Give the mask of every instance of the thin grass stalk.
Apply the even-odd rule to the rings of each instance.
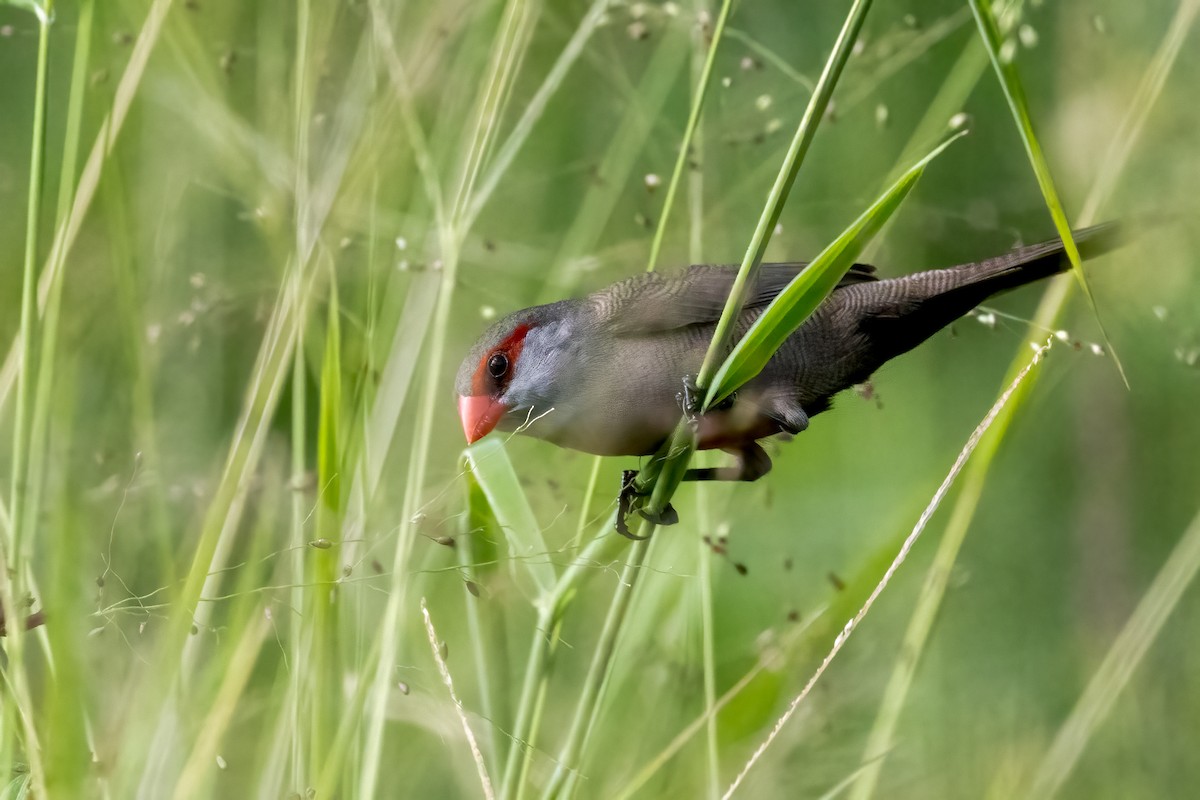
[[[51,21],[53,16],[53,0],[45,0],[45,5],[31,5],[39,24],[30,163],[19,329],[21,351],[16,380],[16,399],[13,432],[8,538],[0,549],[0,611],[7,622],[5,648],[7,667],[4,672],[10,686],[14,710],[20,721],[25,755],[30,767],[30,786],[37,795],[45,796],[45,775],[38,732],[34,722],[34,707],[24,660],[24,609],[18,601],[26,590],[25,573],[30,555],[30,546],[26,541],[26,510],[29,449],[31,442],[29,398],[34,366],[35,293],[45,160],[46,116]],[[0,751],[7,764],[10,752],[9,725],[4,723]]]
[[[511,559],[544,556],[549,552],[531,508],[524,501],[523,490],[501,441],[493,440],[468,448],[462,460],[465,507],[455,542],[464,585],[467,618],[476,669],[482,713],[490,723],[487,729],[491,765],[490,772],[500,779],[510,743],[500,732],[509,732],[512,726],[508,693],[500,689],[511,685],[506,631],[509,627],[504,604],[482,600],[480,588],[496,585],[489,579],[499,577],[502,548],[506,542]],[[529,584],[527,591],[537,599],[552,591],[557,578],[555,567],[548,562],[533,568],[532,562],[526,562],[530,569],[522,576]]]
[[[46,776],[47,797],[84,797],[90,794],[84,787],[88,779],[91,754],[96,752],[86,701],[96,682],[85,666],[83,651],[85,638],[81,604],[75,596],[79,567],[76,551],[85,534],[79,522],[80,513],[75,502],[79,489],[74,476],[68,470],[57,486],[56,509],[49,528],[52,532],[44,555],[50,570],[49,590],[46,594],[47,617],[54,621],[43,628],[54,660],[45,697],[44,728],[47,746],[46,763],[52,765]],[[74,358],[66,358],[58,367],[55,384],[61,394],[62,422],[54,426],[56,453],[70,452],[74,437],[77,365]]]
[[[504,85],[515,78],[515,66],[529,42],[527,27],[532,17],[528,0],[510,0],[504,16],[507,20],[495,37],[490,63],[499,67],[490,71],[477,100],[476,116],[465,150],[459,186],[453,208],[439,226],[442,266],[442,278],[433,316],[432,336],[426,358],[426,375],[416,419],[416,433],[411,453],[400,527],[393,559],[392,580],[383,619],[381,657],[373,679],[372,712],[367,721],[360,784],[364,796],[375,796],[382,748],[384,715],[390,685],[389,676],[399,645],[399,629],[406,598],[406,582],[416,514],[429,456],[434,414],[441,397],[440,377],[463,236],[467,233],[461,225],[480,166],[494,136],[501,110],[501,99],[508,93]]]
[[[64,623],[79,606],[75,596],[76,560],[66,555],[76,547],[78,531],[62,519],[51,527],[49,554],[53,573],[44,601],[48,617],[61,617],[64,621],[47,630],[44,640],[50,671],[46,705],[48,761],[58,766],[45,777],[49,793],[76,796],[82,793],[86,772],[83,767],[95,745],[91,742],[91,725],[84,697],[88,681],[79,671],[78,632]],[[40,509],[46,488],[51,408],[63,378],[55,373],[63,281],[61,264],[52,279],[41,328],[41,339],[31,427],[28,501],[30,509]],[[57,200],[56,220],[62,225],[70,211],[78,159],[94,11],[94,0],[85,0],[79,7]],[[71,497],[70,481],[64,481],[66,497]],[[65,516],[70,502],[58,504]],[[67,389],[60,396],[74,398],[74,393]]]
[[[550,100],[559,88],[585,48],[595,30],[601,25],[614,0],[593,0],[582,20],[534,95],[525,106],[521,116],[506,140],[488,166],[472,199],[463,222],[464,229],[471,228],[544,112]]]
[[[105,221],[108,229],[109,255],[116,297],[114,315],[123,328],[126,353],[132,374],[129,381],[130,409],[129,422],[133,435],[135,473],[160,474],[162,464],[158,454],[152,368],[146,352],[146,328],[138,281],[138,261],[131,233],[134,229],[129,211],[129,195],[119,156],[113,156],[113,168],[108,171],[102,187]],[[177,578],[168,511],[161,481],[153,481],[147,491],[149,537],[168,584]],[[56,301],[53,292],[47,302],[45,320],[49,322]],[[56,281],[60,292],[63,279],[61,270]],[[43,353],[43,363],[53,356]]]
[[[1003,41],[1000,26],[992,9],[991,0],[968,0],[977,23],[979,31],[1012,114],[1049,211],[1070,262],[1073,273],[1083,291],[1100,330],[1104,342],[1123,381],[1128,389],[1128,380],[1120,360],[1112,346],[1102,321],[1091,289],[1082,268],[1082,260],[1073,237],[1071,226],[1061,202],[1046,159],[1034,130],[1022,84],[1014,63],[1002,55]]]
[[[53,0],[45,0],[45,5],[31,4],[30,8],[38,19],[38,38],[26,215],[25,241],[20,303],[19,337],[22,350],[17,373],[9,508],[11,532],[8,552],[9,568],[21,571],[27,558],[24,539],[27,468],[29,452],[29,436],[30,392],[34,368],[35,287],[38,280],[37,268],[43,185],[45,174],[46,115],[51,21],[53,14]],[[20,593],[9,586],[7,571],[1,583],[8,587],[3,593],[5,619],[17,622],[17,609],[12,604],[12,596]]]
[[[538,601],[538,617],[522,684],[521,693],[511,734],[512,743],[508,752],[500,794],[501,798],[517,798],[523,787],[540,720],[541,705],[539,699],[544,696],[550,673],[550,660],[553,655],[562,617],[583,578],[600,562],[609,557],[624,545],[624,541],[610,531],[593,538],[556,581],[551,594]]]
[[[1004,408],[1054,341],[1052,337],[1034,353],[1033,357],[1016,376],[973,432],[946,476],[895,557],[858,612],[845,625],[835,639],[831,649],[798,695],[793,699],[768,736],[754,752],[725,792],[722,800],[727,800],[733,795],[779,734],[860,624],[913,548],[963,468],[988,430],[999,417]]]
[[[76,239],[84,217],[94,198],[104,162],[111,151],[122,128],[146,67],[147,62],[161,31],[161,26],[173,0],[154,0],[135,42],[126,68],[118,84],[110,114],[101,125],[78,183],[70,215],[61,222],[37,285],[39,310],[44,308],[53,282],[65,264],[65,259]],[[0,413],[14,386],[25,345],[22,337],[18,336],[10,348],[0,372]]]
[[[870,0],[856,0],[848,15],[776,179],[705,357],[697,382],[701,394],[707,389],[718,365],[727,351],[733,332],[733,322],[740,314],[751,279],[757,270],[804,156],[807,151],[870,6]],[[633,586],[647,549],[643,540],[631,550],[622,582],[614,596],[596,653],[582,689],[577,711],[553,777],[543,797],[554,797],[575,768],[586,731],[594,724],[603,683],[609,674],[610,659],[626,613]],[[652,515],[662,512],[677,488],[696,445],[694,432],[687,420],[682,420],[670,438],[638,480],[639,493],[650,495],[645,509]],[[644,518],[637,534],[643,538],[652,535],[655,525]]]
[[[895,52],[882,61],[869,77],[848,88],[845,96],[839,99],[838,108],[841,113],[847,113],[864,101],[878,94],[879,88],[918,59],[924,56],[936,45],[946,40],[970,20],[970,12],[965,7],[959,9],[935,21]]]
[[[408,565],[414,531],[413,520],[419,506],[419,496],[423,486],[430,445],[433,417],[440,395],[438,379],[443,356],[454,277],[457,267],[458,253],[452,250],[443,250],[444,279],[440,288],[433,319],[433,335],[426,361],[424,387],[417,413],[417,433],[411,450],[399,528],[392,566],[392,580],[381,628],[382,643],[381,656],[373,679],[372,712],[367,721],[363,763],[360,780],[364,796],[375,797],[382,751],[384,718],[391,685],[390,677],[400,643],[401,623],[406,604]]]
[[[450,225],[449,212],[445,205],[443,190],[425,132],[418,118],[409,76],[396,51],[389,22],[378,0],[371,0],[372,26],[378,51],[385,64],[391,85],[396,94],[402,122],[427,199],[433,211],[436,228],[444,232]],[[402,352],[399,345],[412,339],[411,332],[398,327],[384,371],[381,386],[365,422],[367,442],[390,442],[393,438],[410,380],[393,376],[393,372],[406,369],[410,378],[417,361],[417,351],[411,357],[398,360],[394,357]],[[386,447],[372,448],[368,446],[351,490],[351,495],[360,497],[363,504],[369,505],[376,491],[383,467]],[[436,304],[432,295],[433,281],[414,276],[408,295],[414,312],[431,308]],[[420,345],[428,324],[428,316],[419,324],[412,326],[418,332],[416,346]],[[401,323],[407,318],[402,313]]]
[[[237,705],[244,692],[270,627],[264,608],[258,607],[253,619],[248,621],[223,673],[223,677],[195,744],[175,786],[172,796],[178,800],[186,800],[200,796],[201,787],[207,780],[222,737],[228,728],[237,710]]]
[[[486,74],[491,76],[482,95],[473,133],[466,150],[466,157],[460,173],[459,184],[452,208],[452,223],[460,240],[466,235],[470,208],[476,183],[484,161],[494,141],[509,91],[519,65],[528,46],[534,23],[541,6],[539,0],[508,0],[502,18]]]
[[[730,38],[743,44],[765,62],[773,67],[790,80],[807,90],[810,95],[815,92],[815,84],[813,80],[799,71],[777,53],[747,33],[736,28],[729,28],[727,34]]]
[[[380,254],[381,230],[379,215],[381,179],[377,171],[371,179],[367,264],[367,319],[365,333],[366,368],[359,401],[361,418],[358,430],[361,446],[347,496],[348,508],[342,528],[360,535],[362,528],[355,523],[368,517],[368,501],[361,489],[361,472],[371,463],[373,446],[382,451],[389,446],[384,441],[373,445],[368,433],[371,416],[380,395],[378,385],[369,378],[382,373],[377,354],[383,299],[386,295],[390,263]],[[340,784],[350,796],[362,796],[358,780],[361,774],[362,740],[356,731],[362,720],[368,682],[363,677],[371,674],[379,652],[376,648],[380,637],[370,636],[364,626],[354,624],[352,649],[356,690],[352,701],[345,704],[330,756],[324,762],[318,784],[319,796],[324,796],[325,774],[341,776]],[[363,620],[366,616],[367,600],[364,592],[355,592],[350,618]],[[342,556],[345,560],[343,569],[355,567],[349,560],[352,550],[343,536]]]
[[[317,443],[317,470],[315,522],[317,541],[308,549],[310,596],[309,612],[313,634],[310,655],[314,668],[313,702],[311,719],[310,760],[315,765],[322,763],[328,751],[330,737],[337,726],[338,710],[342,702],[342,653],[338,612],[340,597],[338,552],[343,544],[336,539],[343,523],[341,480],[342,461],[340,423],[343,416],[341,383],[342,379],[340,313],[336,277],[329,264],[330,277],[325,344],[320,379],[320,404]]]
[[[582,505],[576,526],[576,531],[571,543],[571,550],[578,550],[581,546],[586,529],[591,519],[592,506],[594,497],[604,462],[603,457],[594,457],[592,463]]]
[[[613,648],[632,594],[634,584],[647,549],[634,546],[629,554],[625,574],[629,579],[619,582],[585,685],[564,751],[570,760],[561,760],[546,791],[547,797],[563,788],[567,777],[561,766],[578,758],[586,739],[586,734],[595,723],[603,683],[607,681]],[[689,152],[699,124],[714,62],[731,6],[730,0],[725,0],[720,17],[711,38],[704,63],[693,94],[693,101],[648,259],[647,272],[654,271],[679,183],[687,167]],[[537,632],[531,649],[529,665],[536,668],[540,675],[527,674],[529,692],[523,691],[520,714],[530,719],[528,744],[531,749],[535,743],[541,706],[549,676],[550,658],[556,641],[558,625],[546,627],[552,638],[546,640],[543,633]],[[503,797],[520,796],[528,763],[528,753],[517,766],[511,763],[506,771]],[[598,456],[594,461],[588,492],[580,519],[577,536],[582,534],[602,461]],[[519,737],[511,750],[514,754],[522,749]],[[537,711],[530,711],[525,706],[526,702],[537,704]]]
[[[301,792],[308,783],[312,760],[317,752],[315,722],[311,715],[317,702],[319,676],[313,666],[317,642],[311,614],[315,589],[310,587],[306,548],[306,459],[307,373],[304,341],[307,315],[296,315],[292,321],[290,393],[290,535],[296,589],[292,589],[292,603],[301,613],[291,619],[292,685],[296,693],[292,753],[294,790]],[[296,9],[295,53],[292,98],[294,238],[294,252],[288,279],[293,304],[299,306],[305,276],[304,237],[308,236],[309,200],[309,119],[311,115],[311,90],[308,78],[311,8],[309,0],[299,0]]]
[[[692,143],[699,125],[719,45],[722,40],[732,4],[732,0],[723,0],[711,37],[711,41],[692,96],[692,103],[674,168],[665,195],[661,215],[652,240],[646,268],[646,272],[653,272],[656,266],[679,184],[689,161]]]
[[[360,678],[355,683],[355,691],[347,703],[346,708],[333,739],[329,753],[323,764],[315,786],[316,798],[334,795],[338,784],[346,782],[342,766],[346,760],[348,754],[359,740],[358,732],[369,691],[372,687],[372,682],[361,677],[371,674],[371,669],[378,664],[382,639],[376,636],[371,642],[371,648],[362,656],[361,665]],[[351,796],[358,797],[364,796],[356,792]]]
[[[571,795],[576,768],[587,732],[592,728],[599,710],[602,687],[610,673],[610,664],[629,606],[640,570],[649,548],[654,525],[644,520],[639,533],[644,536],[630,548],[587,673],[579,692],[577,711],[557,761],[557,765],[551,779],[542,795],[543,800]]]
[[[553,302],[574,291],[582,271],[583,259],[593,248],[611,219],[619,199],[631,181],[634,168],[643,155],[653,126],[676,83],[676,76],[686,54],[682,37],[666,35],[661,38],[634,91],[630,93],[629,105],[596,168],[600,180],[592,182],[561,241],[553,259],[555,270],[544,283],[539,302]]]
[[[269,728],[264,725],[264,739],[268,746],[261,760],[254,784],[255,797],[274,797],[285,796],[289,793],[288,785],[297,785],[291,769],[296,763],[293,752],[295,737],[292,732],[295,726],[296,714],[294,709],[296,693],[292,685],[293,681],[290,660],[281,659],[278,684],[280,688],[278,700],[273,696],[272,710],[276,712],[273,723]],[[281,652],[287,651],[281,647]]]
[[[710,800],[716,800],[720,792],[720,754],[716,714],[715,629],[713,611],[713,554],[701,536],[696,541],[698,557],[702,658],[706,746],[708,793]],[[692,150],[696,157],[696,164],[688,173],[688,263],[703,263],[704,197],[704,172],[706,160],[703,120],[702,116],[692,135]],[[702,55],[705,32],[701,26],[696,26],[692,65],[693,73],[693,86],[704,87],[707,83],[703,78],[710,59]],[[695,488],[698,530],[711,530],[711,492],[702,482]],[[695,0],[697,19],[708,13],[708,0]]]
[[[900,650],[907,657],[898,659],[889,678],[877,717],[864,750],[863,762],[869,766],[861,775],[851,796],[855,800],[866,800],[873,795],[920,659],[944,597],[946,583],[976,513],[996,455],[1011,424],[1036,384],[1036,374],[1018,391],[980,447],[970,465],[907,628]],[[1125,115],[1113,136],[1103,170],[1086,197],[1080,217],[1080,225],[1092,225],[1112,194],[1161,91],[1200,8],[1200,2],[1192,0],[1179,7],[1163,41],[1142,78]],[[1047,290],[1027,330],[1025,340],[1055,329],[1075,283],[1059,278]],[[1009,376],[1015,374],[1026,355],[1022,345],[1009,368]]]
[[[715,700],[713,704],[684,728],[658,753],[649,759],[645,765],[634,773],[632,778],[613,795],[614,800],[629,800],[642,790],[652,777],[676,755],[683,750],[685,746],[702,728],[707,727],[715,716],[753,682],[775,659],[764,650],[753,666]],[[813,623],[826,613],[827,608],[823,607],[815,612],[812,617],[785,633],[780,650],[786,653],[794,647],[809,630]]]
[[[485,800],[494,800],[495,794],[478,742],[466,716],[465,710],[455,691],[451,674],[445,659],[440,652],[440,643],[424,598],[421,598],[420,606],[429,644],[440,675],[449,695],[462,727],[478,772]]]
[[[61,264],[56,268],[49,268],[52,275],[40,333],[41,339],[30,441],[29,504],[34,510],[41,507],[41,495],[45,485],[46,455],[50,408],[54,383],[54,363],[56,356],[63,281]],[[94,14],[94,0],[83,0],[79,9],[63,146],[62,162],[57,199],[56,219],[61,225],[70,213],[81,134],[83,105],[86,92],[90,43]]]
[[[732,341],[735,322],[739,317],[789,193],[822,119],[871,4],[871,0],[855,0],[848,14],[818,81],[816,87],[786,154],[783,164],[770,191],[762,214],[743,259],[727,303],[714,331],[713,344],[706,354],[696,381],[701,394],[708,388]]]
[[[720,796],[720,752],[718,734],[715,655],[715,629],[713,613],[714,596],[713,589],[713,555],[711,547],[700,537],[697,541],[699,572],[703,680],[705,727],[705,737],[708,796],[713,800]],[[697,497],[700,514],[701,529],[708,529],[708,491],[703,491]]]
[[[1102,724],[1189,586],[1200,569],[1200,514],[1197,514],[1168,557],[1109,650],[1043,756],[1026,797],[1037,800],[1056,796],[1068,780],[1096,729]]]
[[[1176,10],[1164,38],[1146,70],[1100,164],[1098,177],[1083,205],[1080,215],[1081,224],[1089,225],[1097,220],[1102,209],[1112,196],[1153,108],[1160,97],[1168,77],[1200,11],[1199,0],[1183,0]]]
[[[480,606],[475,595],[468,587],[466,582],[470,581],[478,586],[475,564],[477,560],[472,531],[468,530],[455,539],[455,549],[459,559],[459,564],[464,573],[465,615],[478,687],[481,716],[490,722],[484,734],[489,773],[500,776],[500,750],[496,727],[504,723],[497,709],[497,692],[493,683],[493,669],[488,646],[491,631],[483,621]],[[468,525],[471,516],[468,511]]]

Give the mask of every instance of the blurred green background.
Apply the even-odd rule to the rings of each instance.
[[[426,598],[460,696],[498,784],[535,620],[524,562],[567,564],[582,540],[605,534],[622,460],[605,462],[589,499],[592,457],[515,437],[506,446],[548,551],[509,555],[492,520],[501,563],[465,568],[465,481],[452,378],[461,356],[494,314],[594,289],[644,268],[716,7],[704,2],[611,3],[505,171],[490,171],[590,8],[583,2],[255,2],[58,2],[49,34],[47,157],[36,269],[45,275],[62,208],[76,205],[78,230],[61,263],[62,306],[48,359],[45,321],[36,321],[30,382],[45,381],[42,498],[26,515],[27,553],[7,556],[15,582],[50,622],[7,656],[1,753],[11,793],[42,780],[54,796],[478,797],[480,782],[427,641],[417,601]],[[1158,53],[1177,49],[1100,218],[1124,218],[1139,235],[1126,250],[1087,265],[1099,312],[1130,381],[1123,386],[1093,313],[1076,294],[1060,324],[1071,341],[1053,346],[995,459],[926,646],[917,654],[900,646],[950,510],[944,507],[870,615],[739,792],[746,797],[850,797],[890,674],[908,658],[920,657],[873,794],[880,797],[1026,797],[1053,739],[1196,513],[1200,452],[1200,298],[1196,188],[1200,183],[1200,50],[1190,29],[1197,3],[1055,0],[1025,3],[1010,38],[1036,127],[1072,219],[1114,157],[1109,148]],[[994,399],[1013,357],[1025,361],[1040,285],[997,299],[993,326],[969,317],[875,375],[873,399],[847,394],[794,442],[771,447],[776,469],[759,484],[680,490],[681,525],[658,531],[573,789],[581,797],[613,797],[705,709],[705,649],[718,697],[759,664],[766,666],[651,776],[637,797],[701,797],[725,788],[811,674],[882,572]],[[870,255],[885,276],[973,260],[1053,235],[1051,220],[965,2],[906,0],[873,8],[766,256],[773,260],[810,259],[876,197],[893,169],[933,146],[953,112],[966,112],[971,133],[936,160]],[[740,260],[782,156],[848,8],[846,1],[736,3],[720,51],[691,167],[666,233],[661,267]],[[1185,797],[1200,783],[1200,593],[1186,590],[1105,717],[1092,725],[1060,797]],[[16,358],[39,25],[29,10],[0,4],[0,342]],[[617,561],[595,563],[563,621],[525,795],[540,794],[552,771],[620,571]],[[516,53],[481,172],[497,181],[469,228],[439,224],[429,176],[452,209],[498,40]],[[9,371],[1,388],[0,469],[8,507],[16,392]],[[80,154],[62,207],[58,192],[64,148],[77,140]],[[87,62],[74,80],[81,9],[89,9]],[[489,647],[480,648],[469,605],[482,608]],[[937,125],[906,155],[906,146],[928,113]],[[493,716],[483,714],[480,672],[492,680]],[[66,124],[71,91],[83,98],[78,129]],[[957,87],[966,99],[929,111],[939,93]],[[721,557],[703,539],[728,538]],[[712,643],[702,635],[711,602]]]

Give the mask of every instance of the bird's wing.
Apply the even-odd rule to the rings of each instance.
[[[733,285],[738,267],[730,265],[697,265],[675,275],[643,274],[629,278],[587,298],[594,310],[618,334],[633,334],[659,332],[700,324],[713,324],[719,319]],[[763,263],[744,307],[748,310],[765,307],[807,266],[807,262]],[[837,288],[876,280],[874,266],[855,263],[841,280]]]

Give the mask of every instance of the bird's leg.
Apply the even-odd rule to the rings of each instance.
[[[680,405],[685,415],[690,419],[694,418],[699,412],[700,400],[698,389],[695,381],[695,377],[691,375],[685,375],[682,380],[682,391],[675,396]]]
[[[711,468],[695,468],[687,470],[683,478],[684,481],[732,481],[753,482],[765,475],[772,469],[771,458],[757,442],[751,441],[736,449],[730,448],[724,450],[738,457],[738,463],[733,466]]]
[[[689,422],[694,422],[701,411],[703,396],[696,383],[695,375],[685,375],[682,381],[683,388],[681,392],[677,393],[676,398]],[[731,409],[737,398],[737,392],[734,392],[717,403],[710,410],[716,410],[721,411]]]
[[[653,514],[641,506],[647,495],[638,492],[636,485],[638,472],[634,470],[625,470],[622,475],[622,484],[615,523],[617,532],[629,539],[638,540],[648,538],[634,534],[629,528],[626,519],[634,510],[644,518],[658,525],[672,525],[678,523],[679,519],[676,511],[669,503],[659,514]]]
[[[730,481],[753,482],[767,474],[772,468],[771,456],[756,442],[752,441],[736,449],[732,448],[725,450],[737,457],[738,463],[732,466],[711,468],[693,468],[686,471],[682,481]],[[622,478],[622,486],[619,498],[615,527],[620,534],[634,540],[645,538],[633,534],[625,520],[631,512],[635,511],[650,522],[664,526],[676,524],[679,520],[678,514],[670,503],[659,514],[653,514],[639,505],[645,496],[637,492],[636,485],[637,470],[624,470]]]
[[[634,505],[643,496],[638,493],[636,487],[636,481],[638,473],[636,470],[624,470],[622,474],[622,484],[618,500],[618,505],[615,522],[615,529],[623,536],[632,540],[639,540],[647,538],[632,533],[627,524],[626,520]]]
[[[764,450],[754,441],[737,449],[726,450],[739,458],[738,466],[721,468],[693,469],[686,470],[683,481],[719,480],[724,481],[755,481],[771,469],[771,460]],[[678,524],[678,513],[669,502],[659,513],[652,513],[642,506],[643,495],[638,492],[636,486],[637,470],[624,470],[622,477],[615,527],[620,534],[634,540],[643,538],[632,533],[625,520],[633,510],[650,522],[664,526]],[[683,377],[683,387],[677,399],[687,419],[694,424],[700,412],[701,396],[693,375]],[[809,419],[794,401],[789,407],[776,410],[775,416],[789,415],[780,424],[789,432],[798,432],[806,427]],[[736,391],[714,406],[713,410],[721,411],[731,409],[737,398]]]

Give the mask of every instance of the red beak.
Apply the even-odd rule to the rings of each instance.
[[[458,405],[463,428],[468,444],[472,444],[493,430],[508,409],[504,404],[486,395],[478,396],[459,396]]]

